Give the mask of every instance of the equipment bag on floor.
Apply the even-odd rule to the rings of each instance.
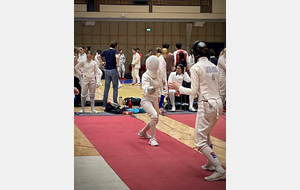
[[[141,101],[141,99],[140,98],[128,97],[124,99],[125,103],[125,105],[129,105],[128,104],[131,98],[132,105],[139,106]]]

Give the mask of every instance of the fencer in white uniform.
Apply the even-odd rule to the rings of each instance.
[[[132,49],[133,56],[131,66],[132,64],[132,71],[133,83],[132,81],[131,85],[140,85],[140,81],[139,70],[141,66],[140,65],[140,56],[136,50],[138,49]]]
[[[138,134],[141,137],[146,138],[150,138],[149,145],[154,146],[158,146],[157,139],[156,141],[155,134],[156,126],[159,120],[159,108],[158,104],[160,100],[162,83],[160,77],[158,76],[159,62],[158,58],[153,55],[146,59],[146,71],[142,76],[142,83],[143,95],[141,101],[141,105],[146,112],[150,117],[150,120],[146,125]],[[147,132],[150,128],[151,136],[150,136]]]
[[[195,130],[195,144],[198,150],[208,159],[206,164],[202,166],[202,169],[212,171],[216,171],[211,175],[203,179],[209,181],[226,180],[226,172],[221,165],[216,155],[213,150],[212,141],[210,135],[222,112],[222,102],[220,97],[219,84],[219,75],[218,68],[214,64],[209,61],[210,53],[205,42],[201,41],[196,41],[193,46],[193,51],[195,59],[196,65],[195,63],[191,69],[191,88],[184,88],[179,84],[175,82],[169,84],[169,88],[178,90],[182,94],[194,95],[199,94],[198,103],[198,110],[196,119]]]
[[[219,75],[220,89],[220,93],[223,105],[224,107],[226,96],[226,48],[222,51],[222,55],[219,57],[218,62]]]
[[[161,98],[159,105],[159,108],[162,109],[163,109],[163,104],[165,96],[169,95],[168,94],[167,77],[166,66],[166,62],[162,54],[168,55],[168,50],[165,48],[162,49],[158,47],[159,48],[156,48],[157,53],[156,55],[159,61],[159,65],[158,74],[162,81],[162,85]]]
[[[121,48],[119,51],[119,76],[122,78],[124,78],[125,72],[125,66],[126,58],[124,54],[123,55],[123,51]]]
[[[187,72],[182,73],[184,70],[184,66],[181,64],[179,64],[175,72],[171,72],[168,82],[177,82],[178,84],[182,84],[183,81],[190,82],[191,82],[191,79],[187,73]],[[175,94],[177,91],[173,89],[170,89],[169,92],[169,96],[172,106],[172,107],[171,111],[176,111],[175,102]],[[193,95],[189,95],[189,110],[195,112],[193,111],[197,111],[197,110],[193,108],[194,97]]]
[[[99,112],[94,109],[95,103],[94,99],[95,95],[95,91],[100,85],[100,79],[99,77],[100,75],[97,64],[96,62],[92,60],[92,53],[88,53],[87,56],[87,61],[78,63],[75,67],[76,70],[81,77],[82,78],[81,93],[81,109],[78,113],[84,113],[85,106],[86,102],[86,98],[89,91],[91,109],[91,113],[97,113]]]

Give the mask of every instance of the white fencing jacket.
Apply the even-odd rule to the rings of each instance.
[[[132,66],[133,64],[135,69],[140,69],[140,55],[136,52],[134,55],[133,53]]]

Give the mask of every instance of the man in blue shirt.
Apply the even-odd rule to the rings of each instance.
[[[101,59],[103,57],[105,57],[106,64],[105,65],[105,86],[103,102],[103,107],[106,107],[108,97],[108,93],[110,88],[110,84],[112,81],[113,85],[113,101],[116,103],[118,103],[117,96],[118,98],[118,86],[119,74],[117,68],[118,70],[119,64],[119,60],[118,51],[116,50],[118,43],[113,41],[110,44],[110,49],[108,49],[102,52],[98,58],[99,61],[102,66],[103,64],[103,63]]]

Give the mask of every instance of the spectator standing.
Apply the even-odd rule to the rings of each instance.
[[[113,101],[116,103],[118,103],[118,85],[119,75],[117,69],[119,66],[119,58],[118,51],[114,48],[117,48],[118,43],[114,41],[113,40],[110,44],[110,49],[108,49],[102,52],[98,58],[99,61],[102,66],[103,64],[102,59],[100,58],[105,57],[106,62],[105,67],[106,68],[105,73],[105,86],[103,103],[103,107],[106,107],[110,85],[111,81],[113,84]]]

